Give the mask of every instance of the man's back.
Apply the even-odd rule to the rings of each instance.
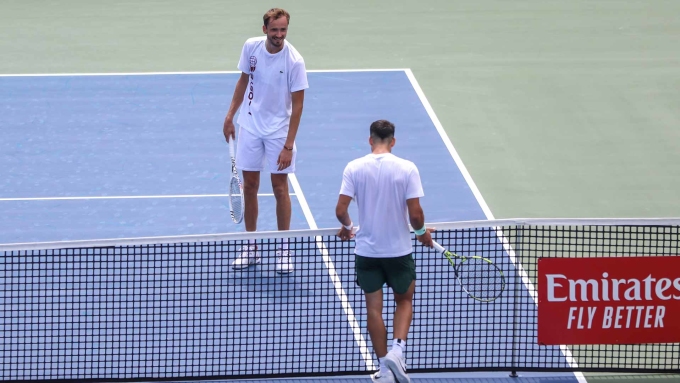
[[[413,250],[408,224],[407,199],[423,197],[423,192],[418,171],[413,163],[388,153],[381,154],[370,154],[350,162],[347,166],[343,175],[343,183],[340,193],[354,198],[357,202],[359,214],[359,229],[356,234],[356,244],[355,253],[367,257],[392,257],[410,254]]]
[[[409,327],[412,319],[413,307],[412,302],[416,286],[417,272],[412,254],[413,248],[408,223],[412,225],[418,241],[427,247],[432,247],[431,230],[425,227],[425,217],[419,201],[424,195],[418,171],[415,164],[390,154],[396,142],[394,124],[387,120],[378,120],[371,123],[369,142],[372,154],[352,161],[346,166],[336,208],[336,217],[342,226],[336,235],[342,240],[355,239],[355,260],[356,282],[365,294],[367,314],[367,327],[380,367],[370,378],[376,383],[412,383],[406,371],[405,353]],[[387,352],[387,333],[383,317],[383,289],[386,284],[392,289],[396,306],[393,325],[393,347]],[[355,235],[351,232],[355,226],[348,211],[352,199],[356,200],[359,210],[359,229]]]

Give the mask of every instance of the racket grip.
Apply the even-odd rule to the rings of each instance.
[[[230,154],[231,157],[233,158],[235,154],[234,153],[234,138],[232,137],[228,142]]]
[[[438,252],[443,254],[445,251],[445,249],[439,244],[433,240],[432,242],[434,247]]]

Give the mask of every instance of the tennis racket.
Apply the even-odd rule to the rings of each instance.
[[[243,187],[236,166],[234,144],[234,137],[229,142],[229,146],[231,161],[232,174],[230,179],[229,198],[230,214],[233,222],[238,224],[242,222],[244,206]]]
[[[453,266],[456,277],[462,289],[472,298],[481,302],[491,302],[501,296],[505,288],[505,278],[501,270],[491,261],[482,257],[476,256],[461,256],[447,250],[433,240],[433,245],[435,249],[446,257],[449,263]]]

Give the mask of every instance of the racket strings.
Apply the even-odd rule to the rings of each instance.
[[[458,278],[462,288],[470,295],[475,298],[481,300],[492,300],[498,297],[503,291],[505,286],[505,282],[502,274],[496,266],[480,258],[474,258],[472,257],[460,263],[458,270]]]
[[[232,216],[235,221],[240,222],[243,215],[243,207],[244,203],[242,194],[241,190],[241,186],[237,178],[233,177],[230,182],[230,197],[231,210]]]

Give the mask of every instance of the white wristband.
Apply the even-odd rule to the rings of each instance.
[[[352,221],[349,225],[345,226],[343,225],[344,228],[348,230],[352,230],[353,228],[353,224]]]

